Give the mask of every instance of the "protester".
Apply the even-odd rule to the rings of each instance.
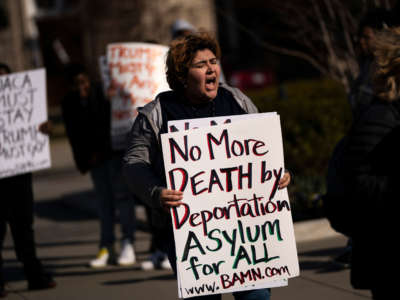
[[[376,9],[367,13],[360,22],[358,32],[358,51],[359,73],[352,85],[349,95],[349,101],[351,106],[353,117],[353,123],[357,121],[360,117],[370,106],[374,97],[372,78],[375,70],[374,61],[375,33],[391,23],[391,19],[388,11],[384,9]],[[340,264],[345,267],[349,267],[351,262],[352,242],[351,237],[349,237],[347,244],[343,251],[337,256],[334,259],[335,262]]]
[[[51,275],[45,271],[36,253],[33,225],[34,218],[33,215],[33,204],[32,173],[23,174],[0,179],[0,188],[2,195],[0,202],[0,298],[7,296],[3,271],[3,261],[1,253],[7,229],[7,223],[9,224],[14,244],[15,251],[17,258],[23,265],[24,273],[28,282],[28,289],[31,290],[54,288],[56,284]],[[0,75],[5,75],[11,73],[10,68],[5,63],[0,63]],[[50,127],[49,122],[44,122],[39,126],[42,133],[49,133]]]
[[[110,126],[111,122],[110,103],[104,95],[101,85],[91,81],[83,66],[76,64],[68,66],[67,75],[72,88],[62,101],[62,111],[66,129],[77,168],[83,174],[89,171],[97,194],[96,198],[100,223],[100,238],[99,251],[97,257],[89,262],[90,267],[104,267],[109,264],[114,264],[115,260],[120,265],[132,265],[136,260],[133,246],[136,223],[134,208],[134,200],[122,176],[122,161],[123,151],[113,151],[111,145]],[[115,238],[114,227],[116,222],[116,212],[118,214],[121,225],[122,237],[121,250],[117,260],[114,249]]]
[[[155,100],[140,109],[130,134],[127,151],[125,155],[125,174],[128,181],[140,198],[152,207],[154,225],[163,235],[163,246],[176,275],[176,258],[173,233],[169,208],[181,205],[182,192],[166,188],[166,183],[160,141],[160,134],[168,132],[167,121],[207,117],[256,113],[257,109],[250,99],[239,91],[224,84],[219,84],[220,67],[217,62],[220,57],[220,49],[216,40],[206,33],[193,33],[172,42],[167,57],[167,80],[172,91],[165,92],[158,95]],[[254,290],[234,293],[235,299],[269,299],[270,295],[269,289]],[[280,182],[280,188],[286,187],[290,181],[290,174],[286,172]],[[208,299],[215,297],[219,299],[221,295],[213,295],[203,298]]]
[[[398,196],[398,182],[399,150],[398,146],[400,123],[400,28],[383,30],[375,35],[374,50],[376,69],[373,79],[374,95],[373,103],[354,125],[350,133],[344,157],[347,187],[347,192],[352,202],[344,209],[352,211],[355,217],[352,226],[352,234],[353,246],[351,264],[351,282],[354,288],[371,290],[374,300],[389,299],[398,293],[391,270],[398,262],[399,247],[397,241],[390,241],[397,236],[397,226],[394,206]]]

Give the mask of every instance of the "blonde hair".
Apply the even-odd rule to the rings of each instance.
[[[396,100],[400,97],[400,27],[394,27],[385,29],[376,33],[376,38],[374,47],[374,51],[376,66],[376,71],[373,79],[375,94],[383,100],[390,102]]]

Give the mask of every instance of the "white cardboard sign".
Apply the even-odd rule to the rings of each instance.
[[[221,124],[228,124],[240,120],[269,117],[270,116],[275,116],[278,114],[275,112],[265,112],[267,113],[246,114],[226,116],[216,117],[203,118],[189,119],[169,121],[168,126],[169,132],[173,132],[193,129],[197,129],[202,127],[211,126],[215,126]],[[257,288],[271,288],[287,286],[288,284],[288,279],[282,279],[280,280],[271,281],[263,284],[257,285]],[[230,289],[230,292],[238,291],[242,291],[248,289],[255,289],[254,285],[247,286],[249,287],[241,286],[234,288]],[[181,285],[180,276],[178,276],[178,294],[179,298],[183,298]]]
[[[225,124],[165,134],[161,136],[167,182],[169,188],[182,190],[184,194],[184,204],[171,212],[173,223],[177,258],[178,280],[180,284],[179,294],[184,298],[202,295],[265,287],[268,282],[273,286],[279,286],[279,280],[284,280],[299,275],[298,260],[289,201],[286,189],[278,190],[276,185],[284,171],[283,149],[279,115],[272,115]]]
[[[111,132],[113,148],[117,150],[125,147],[126,134],[130,131],[132,125],[137,114],[137,108],[143,106],[153,100],[157,94],[170,89],[166,80],[165,70],[165,61],[168,47],[159,45],[144,43],[117,43],[108,45],[107,50],[107,61],[111,79],[111,84],[117,88],[116,96],[111,99],[112,103],[112,115]]]
[[[49,137],[38,132],[38,126],[47,120],[46,80],[44,68],[30,71],[16,73],[0,76],[0,178],[21,174],[51,167],[49,143]]]

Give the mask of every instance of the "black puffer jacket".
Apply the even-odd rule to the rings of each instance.
[[[394,214],[393,204],[398,201],[397,188],[397,172],[395,165],[400,165],[398,153],[400,149],[397,145],[400,140],[400,130],[396,129],[400,126],[400,103],[396,101],[391,103],[385,103],[375,99],[373,104],[357,121],[354,125],[349,136],[347,148],[344,157],[346,172],[346,178],[349,188],[348,193],[352,202],[342,209],[351,209],[354,215],[353,230],[353,248],[351,272],[351,281],[354,288],[369,289],[382,283],[388,279],[394,261],[398,261],[397,254],[393,256],[389,254],[398,250],[397,241],[392,238],[397,235]]]

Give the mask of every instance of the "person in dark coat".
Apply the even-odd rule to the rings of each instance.
[[[390,13],[385,9],[381,8],[369,11],[362,19],[359,24],[358,31],[358,52],[359,74],[352,84],[348,97],[352,112],[353,118],[353,122],[356,122],[361,115],[370,107],[374,98],[374,94],[372,82],[372,77],[375,70],[374,54],[375,40],[375,33],[391,24]],[[345,267],[349,267],[351,259],[352,242],[351,238],[349,238],[346,246],[340,254],[334,258],[334,262],[338,263]]]
[[[37,256],[33,229],[34,215],[33,209],[34,201],[32,182],[32,173],[26,173],[0,179],[0,190],[2,194],[0,202],[0,298],[4,297],[8,294],[5,288],[5,280],[3,276],[3,259],[1,253],[6,234],[8,224],[10,228],[14,244],[15,251],[17,258],[23,265],[24,273],[28,282],[28,290],[35,290],[51,288],[56,287],[56,283],[50,274],[46,272],[41,262]],[[50,126],[49,122],[45,122],[39,125],[39,130],[43,133],[50,134]],[[11,73],[10,68],[5,63],[0,63],[0,75],[5,75]]]
[[[72,88],[62,101],[62,112],[66,130],[77,168],[83,174],[89,172],[91,176],[97,195],[96,199],[100,223],[100,239],[98,256],[89,262],[89,266],[94,268],[103,267],[116,262],[120,265],[125,266],[134,264],[136,260],[133,245],[136,226],[134,207],[134,197],[130,192],[122,176],[122,162],[123,150],[113,150],[111,144],[111,112],[110,103],[104,94],[101,84],[91,81],[88,74],[83,66],[79,64],[71,64],[67,70],[67,75]],[[115,257],[114,245],[115,241],[114,226],[116,222],[116,212],[118,212],[121,225],[122,238],[121,243],[121,250],[118,258]]]
[[[398,197],[398,171],[395,167],[399,165],[398,146],[400,119],[400,28],[384,30],[376,34],[375,43],[376,70],[373,81],[374,93],[375,97],[372,104],[353,125],[344,157],[349,198],[353,201],[344,209],[353,211],[354,217],[352,232],[353,248],[351,264],[351,283],[355,289],[370,289],[375,300],[388,299],[386,295],[393,296],[398,292],[391,271],[398,261],[399,246],[396,240],[397,235],[394,205]]]
[[[177,275],[175,246],[170,213],[170,208],[182,205],[183,192],[167,188],[161,148],[160,134],[168,132],[168,121],[242,114],[259,112],[250,99],[237,89],[219,83],[220,67],[218,63],[220,56],[220,49],[216,40],[207,33],[194,33],[172,42],[166,60],[167,69],[166,73],[168,83],[172,90],[161,93],[150,103],[138,110],[138,114],[130,133],[127,150],[124,158],[125,162],[124,169],[128,183],[139,198],[151,208],[153,213],[152,220],[154,225],[163,235],[162,248],[167,254],[175,274]],[[234,292],[235,299],[246,300],[270,300],[270,291],[266,288]],[[279,187],[283,188],[289,185],[291,178],[289,172],[285,172],[279,182]],[[202,296],[202,299],[222,299],[220,294]]]

